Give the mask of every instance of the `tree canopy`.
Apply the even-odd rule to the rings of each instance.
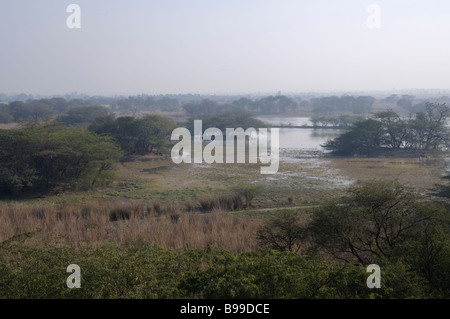
[[[334,139],[329,141],[321,146],[337,155],[369,155],[384,149],[405,149],[415,151],[421,151],[438,150],[447,147],[449,139],[450,133],[449,129],[446,125],[446,120],[450,113],[450,108],[443,103],[427,103],[425,112],[417,113],[415,117],[406,119],[401,117],[395,112],[391,110],[376,113],[373,118],[356,123],[346,132]]]
[[[94,122],[96,118],[100,117],[104,117],[108,115],[110,111],[106,107],[100,106],[80,106],[82,107],[71,108],[66,114],[59,116],[56,120],[70,126],[79,126],[88,125]]]
[[[24,191],[46,191],[58,186],[65,186],[78,188],[109,183],[112,178],[111,173],[114,163],[122,156],[122,152],[110,137],[97,135],[82,128],[70,128],[61,124],[53,123],[49,125],[36,125],[22,129],[0,130],[0,188],[4,194],[10,193],[14,194]]]
[[[252,117],[249,113],[245,112],[226,112],[215,116],[204,118],[202,121],[202,126],[204,131],[207,128],[213,127],[217,128],[223,132],[225,132],[227,128],[243,128],[244,130],[251,127],[255,128],[267,128],[269,125],[263,122]],[[188,122],[187,127],[192,133],[194,129],[194,119],[190,119]]]
[[[99,117],[90,125],[89,130],[98,134],[108,135],[115,139],[126,155],[143,155],[151,153],[166,153],[170,145],[170,137],[173,130],[176,126],[175,122],[164,117],[156,115],[147,115],[141,118],[137,118],[128,116],[115,118],[113,116]]]

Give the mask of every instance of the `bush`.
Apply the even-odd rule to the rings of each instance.
[[[259,185],[241,185],[243,186],[238,186],[234,188],[234,192],[235,196],[243,198],[246,207],[250,207],[254,205],[252,205],[252,201],[254,198],[262,193],[264,189],[263,186]]]
[[[61,247],[31,248],[13,241],[0,244],[0,298],[5,299],[28,298],[85,298],[94,299],[151,298],[225,298],[309,299],[362,298],[426,298],[430,296],[423,278],[404,263],[400,262],[389,263],[381,265],[381,289],[369,289],[366,285],[367,276],[366,267],[362,265],[342,264],[326,261],[285,251],[261,250],[248,253],[236,254],[220,249],[166,249],[143,242],[137,242],[128,246],[107,245],[96,248],[80,247],[73,249]],[[81,275],[81,289],[67,289],[66,280],[69,275],[65,270],[70,263],[80,265]]]

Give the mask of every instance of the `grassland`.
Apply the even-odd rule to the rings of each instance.
[[[158,156],[143,156],[118,164],[118,179],[111,187],[77,192],[71,191],[18,201],[9,200],[0,203],[1,242],[23,238],[29,245],[38,246],[45,244],[74,246],[81,245],[100,246],[109,242],[121,245],[143,239],[166,248],[201,248],[213,246],[235,252],[257,250],[255,235],[264,217],[272,215],[281,209],[294,209],[308,215],[310,209],[332,197],[341,195],[351,183],[360,183],[376,179],[395,179],[412,186],[425,194],[430,194],[436,184],[442,184],[441,178],[445,171],[445,159],[437,156],[424,159],[414,158],[337,158],[288,156],[281,159],[279,172],[275,175],[260,175],[260,164],[174,164],[170,158]],[[229,210],[219,205],[211,211],[204,212],[200,203],[206,198],[211,199],[232,195],[234,187],[249,184],[263,185],[263,190],[253,201],[252,207]]]
[[[405,268],[403,264],[389,264],[383,268],[383,288],[374,293],[366,287],[366,273],[363,265],[343,264],[326,255],[307,255],[308,242],[303,242],[300,253],[263,249],[257,237],[258,232],[268,219],[284,210],[295,210],[302,223],[309,221],[312,210],[332,197],[342,195],[349,185],[377,179],[397,179],[430,196],[435,184],[443,184],[442,176],[446,171],[445,158],[437,156],[426,158],[348,158],[310,157],[303,154],[290,154],[282,153],[279,172],[275,175],[260,175],[260,164],[188,164],[176,165],[168,157],[154,156],[142,156],[117,164],[117,179],[111,186],[84,191],[60,191],[56,194],[0,201],[0,298],[271,298],[417,298],[433,296],[448,298],[445,288],[435,288],[435,294],[428,294],[428,286],[423,284],[423,278]],[[260,185],[264,188],[255,198],[251,207],[226,208],[223,204],[231,200],[237,186]],[[82,268],[82,289],[67,289],[65,281],[67,277],[66,267],[74,262]],[[204,201],[214,203],[213,208],[205,210],[202,205]]]

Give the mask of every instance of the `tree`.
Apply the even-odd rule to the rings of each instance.
[[[133,154],[143,155],[151,153],[165,153],[169,150],[171,132],[177,126],[172,120],[156,115],[147,115],[139,119],[132,117],[120,117],[116,119],[112,116],[100,117],[88,128],[98,134],[106,134],[112,136],[118,143],[124,152],[128,155],[135,155]]]
[[[400,148],[416,151],[438,150],[448,146],[450,135],[449,129],[446,125],[447,118],[450,113],[450,108],[443,103],[426,103],[426,112],[417,114],[415,118],[411,119],[403,119],[396,113],[391,110],[376,113],[373,119],[355,123],[347,132],[321,146],[337,155],[368,155],[374,152],[387,148],[402,149]]]
[[[422,150],[438,149],[442,146],[448,146],[449,131],[446,125],[447,118],[450,114],[450,108],[444,103],[426,103],[426,112],[417,114],[415,119],[410,120],[409,124],[410,128],[408,137],[409,147]]]
[[[31,116],[32,110],[30,105],[22,101],[15,101],[9,103],[10,112],[13,117],[15,120],[31,118]]]
[[[443,211],[434,216],[415,232],[414,240],[409,243],[405,250],[406,259],[414,268],[421,275],[427,280],[432,297],[445,298],[449,296],[450,292],[450,275],[448,271],[450,267],[450,221],[447,211]]]
[[[220,104],[216,101],[208,99],[204,99],[200,102],[194,103],[190,103],[183,105],[183,108],[189,116],[193,117],[197,119],[199,118],[203,118],[215,116],[222,113],[236,113],[234,112],[240,113],[244,110],[242,107],[232,104]]]
[[[312,236],[314,244],[320,249],[326,251],[336,258],[350,261],[354,259],[362,264],[374,263],[401,256],[404,248],[414,235],[416,230],[427,221],[431,219],[438,209],[437,207],[429,204],[424,204],[421,196],[412,189],[396,181],[376,181],[350,187],[345,196],[337,200],[333,200],[314,211],[311,223],[308,230]]]
[[[243,97],[242,97],[237,100],[233,101],[232,104],[245,109],[250,110],[252,108],[253,100]]]
[[[82,128],[70,128],[58,123],[54,123],[47,125],[36,124],[22,129],[6,130],[0,130],[0,188],[6,193],[18,193],[24,191],[47,191],[57,186],[66,186],[78,188],[83,187],[89,187],[110,182],[112,177],[111,173],[114,167],[114,163],[122,156],[122,152],[110,137],[97,135]]]
[[[79,128],[70,129],[64,128],[53,131],[49,131],[44,129],[36,133],[34,163],[40,173],[42,183],[45,187],[45,189],[49,189],[52,183],[62,182],[67,183],[76,188],[94,186],[99,183],[108,183],[106,176],[108,172],[113,170],[115,162],[119,160],[122,154],[118,146],[114,144],[111,138],[107,136],[100,136],[85,129]]]
[[[400,99],[397,101],[396,102],[397,106],[402,107],[400,108],[408,109],[412,107],[412,104],[415,97],[411,95],[402,95]]]
[[[371,119],[363,121],[354,123],[350,130],[334,139],[329,141],[321,146],[337,155],[342,155],[346,156],[351,155],[370,155],[381,147],[383,131],[381,122]]]
[[[13,121],[13,117],[11,115],[9,107],[7,104],[0,103],[0,123],[9,123]]]
[[[263,248],[272,249],[280,251],[285,251],[285,250],[297,252],[301,247],[302,242],[305,238],[305,227],[300,222],[297,212],[290,210],[283,210],[267,220],[261,228],[257,232],[257,239],[259,243]]]
[[[17,193],[24,189],[29,189],[33,187],[38,178],[38,173],[32,165],[32,149],[33,149],[30,132],[23,130],[0,130],[0,189],[2,194]]]
[[[49,99],[47,104],[51,106],[51,107],[58,115],[62,114],[67,111],[67,110],[69,106],[67,101],[63,98],[60,98],[57,97]]]
[[[393,94],[383,99],[382,102],[389,103],[396,103],[399,99],[398,95],[397,94]]]
[[[332,105],[319,105],[321,106],[314,107],[313,110],[312,110],[314,114],[320,115],[324,115],[329,116],[334,113],[335,113],[337,109],[336,106]]]
[[[33,101],[29,104],[31,104],[31,110],[30,114],[32,119],[35,121],[37,121],[44,118],[48,118],[54,114],[55,112],[49,105],[38,100],[39,101]]]
[[[356,114],[369,114],[372,109],[372,107],[376,99],[374,97],[368,96],[358,96],[355,100],[354,102],[352,111]]]
[[[85,126],[90,124],[94,122],[96,118],[108,116],[109,112],[107,108],[102,106],[82,106],[80,107],[72,108],[65,114],[57,118],[57,122],[58,121],[67,125],[74,126]]]
[[[204,118],[202,121],[202,128],[208,128],[213,127],[217,128],[223,132],[226,132],[226,128],[243,128],[244,130],[251,127],[255,128],[261,128],[268,127],[268,124],[254,118],[248,113],[244,111],[240,111],[238,112],[227,112],[219,114],[215,116]],[[194,119],[190,119],[186,127],[193,132],[194,126]]]
[[[374,118],[379,120],[382,124],[383,130],[383,139],[381,143],[384,147],[385,146],[392,148],[402,148],[405,144],[405,140],[408,134],[408,131],[406,122],[400,118],[400,117],[395,111],[390,110],[375,113]]]

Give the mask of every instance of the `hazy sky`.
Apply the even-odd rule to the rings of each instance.
[[[450,88],[450,0],[405,1],[401,0],[377,1],[349,0],[169,0],[152,1],[72,0],[0,0],[0,93],[62,94],[76,91],[89,94],[244,93],[268,93],[281,92],[386,90],[412,88]],[[67,6],[73,2],[81,7],[81,29],[69,29],[66,24]],[[380,28],[368,28],[367,20],[375,13],[367,11],[369,4],[376,4],[380,9]]]

